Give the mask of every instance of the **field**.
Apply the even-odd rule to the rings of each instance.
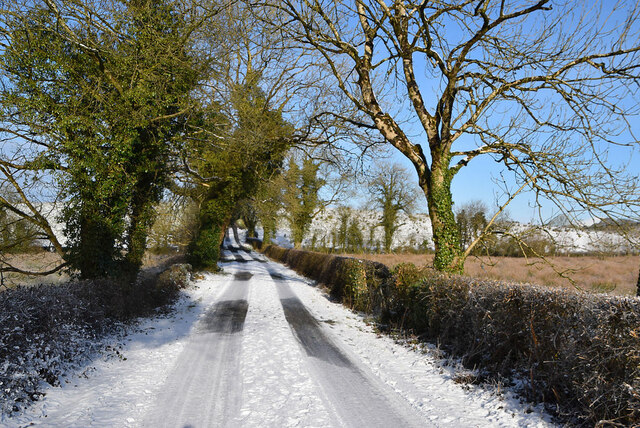
[[[27,253],[13,254],[4,255],[4,259],[12,265],[27,271],[46,271],[54,268],[61,263],[61,257],[55,253],[44,251],[35,251]],[[62,283],[69,280],[69,276],[65,273],[56,273],[45,276],[31,276],[15,273],[3,273],[1,278],[0,291],[4,288],[9,288],[19,285],[28,286],[40,284]],[[168,259],[175,256],[175,254],[159,255],[148,253],[145,256],[143,267],[150,268],[161,264]]]
[[[53,269],[61,262],[61,258],[55,253],[44,251],[34,251],[29,253],[13,254],[4,255],[5,260],[12,265],[21,269],[28,271],[45,271]],[[30,276],[14,273],[4,273],[2,278],[4,287],[11,287],[17,285],[34,285],[42,283],[59,283],[68,280],[67,274],[57,273],[45,276]]]
[[[575,256],[571,257],[548,257],[549,264],[540,259],[530,258],[494,257],[470,257],[465,264],[465,274],[472,277],[528,283],[557,287],[564,287],[599,293],[608,293],[616,295],[635,295],[640,263],[640,256],[616,256],[606,257],[584,256]],[[344,254],[351,257],[362,258],[380,262],[390,267],[406,262],[421,266],[430,266],[434,255],[412,254]],[[556,271],[568,277],[563,279]]]

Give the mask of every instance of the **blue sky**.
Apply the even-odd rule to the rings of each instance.
[[[518,188],[512,176],[505,168],[503,164],[495,162],[490,156],[480,156],[472,161],[455,176],[452,185],[452,191],[454,203],[460,205],[467,202],[479,200],[484,202],[488,207],[490,211],[496,211],[497,202],[506,200],[502,183],[506,183],[512,192]],[[525,223],[538,221],[540,211],[544,219],[549,219],[558,214],[558,209],[552,204],[547,202],[541,206],[536,205],[535,195],[530,192],[522,192],[509,204],[507,211],[512,219]],[[610,165],[623,168],[626,173],[640,178],[640,142],[631,143],[632,137],[626,134],[619,137],[618,141],[630,142],[631,146],[621,147],[611,145],[604,149],[608,154],[608,160]],[[418,180],[417,175],[409,161],[396,150],[392,148],[391,155],[387,162],[400,164],[409,172],[415,184]],[[633,124],[633,131],[636,136],[640,135],[640,122],[638,116],[630,118]],[[423,198],[416,204],[421,212],[427,212],[427,200]],[[429,146],[424,142],[422,147],[427,151]],[[632,98],[628,102],[633,103]]]

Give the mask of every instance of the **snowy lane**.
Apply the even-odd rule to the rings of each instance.
[[[153,410],[145,421],[144,426],[155,427],[233,426],[232,421],[239,411],[241,392],[239,365],[239,355],[241,351],[241,336],[248,308],[248,285],[246,281],[252,276],[239,273],[234,276],[234,281],[228,285],[220,300],[205,312],[175,366],[164,385]]]
[[[267,264],[245,260],[241,263],[228,264],[225,270],[234,277],[218,302],[206,311],[163,388],[160,396],[144,425],[148,427],[198,427],[219,426],[278,427],[283,426],[400,427],[423,426],[414,410],[387,386],[375,380],[357,367],[307,310],[286,282],[271,274]]]

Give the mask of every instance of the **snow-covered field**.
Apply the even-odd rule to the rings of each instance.
[[[539,235],[553,241],[560,252],[569,253],[589,253],[593,252],[612,253],[627,253],[633,250],[633,246],[623,237],[616,233],[587,229],[581,230],[565,227],[536,228]],[[434,248],[430,218],[427,214],[416,214],[410,216],[401,212],[398,221],[400,226],[392,238],[392,249],[407,248]],[[327,209],[322,211],[314,218],[309,231],[303,241],[303,247],[311,247],[314,236],[316,245],[332,247],[333,235],[339,226],[339,214],[337,209]],[[384,232],[380,225],[381,217],[381,212],[372,210],[362,210],[352,209],[352,218],[357,220],[361,228],[365,242],[369,242],[373,229],[373,239],[379,248],[384,239]],[[287,220],[281,215],[277,229],[275,243],[286,248],[292,248],[291,231]],[[516,235],[527,235],[527,231],[533,230],[531,225],[514,223],[510,232]],[[636,242],[640,238],[636,236]]]
[[[511,395],[454,382],[455,373],[430,353],[411,349],[375,332],[362,316],[332,302],[312,283],[279,264],[268,262],[254,252],[234,251],[225,255],[242,261],[223,263],[224,274],[206,274],[185,291],[171,316],[145,320],[125,340],[121,359],[96,360],[93,365],[94,369],[83,374],[67,376],[61,387],[49,387],[44,398],[22,413],[11,417],[1,416],[0,425],[11,427],[31,425],[76,427],[95,426],[123,427],[164,426],[331,427],[335,426],[540,427],[552,425],[549,417],[519,402]]]
[[[428,214],[417,214],[410,216],[401,211],[398,218],[399,226],[393,238],[392,248],[407,247],[417,248],[424,247],[433,248],[431,224]],[[339,212],[335,209],[325,209],[316,215],[303,242],[303,246],[310,247],[315,236],[316,245],[330,247],[333,242],[333,236],[339,225]],[[352,218],[358,221],[365,243],[369,243],[371,237],[380,247],[384,241],[384,230],[379,226],[382,213],[374,210],[361,210],[351,209]],[[287,220],[282,215],[278,221],[275,243],[284,247],[293,247],[290,228]],[[373,229],[373,236],[370,235]]]

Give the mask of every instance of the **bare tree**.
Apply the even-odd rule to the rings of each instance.
[[[480,200],[473,200],[475,201],[470,201],[460,206],[455,209],[456,221],[460,232],[461,242],[461,248],[465,250],[483,233],[488,223],[486,218],[488,209],[485,203]]]
[[[35,149],[27,142],[22,142],[21,147],[17,149],[15,139],[5,133],[0,139],[0,144],[4,145],[0,150],[0,209],[12,227],[4,228],[5,236],[0,247],[0,272],[12,272],[29,275],[44,276],[62,270],[67,264],[63,261],[64,251],[63,246],[54,230],[54,222],[57,210],[61,206],[56,202],[60,195],[51,192],[52,178],[47,178],[41,167],[34,164],[33,159],[37,159],[39,151]],[[24,246],[27,241],[31,242],[36,239],[45,240],[51,243],[51,247],[60,257],[60,263],[53,266],[46,266],[39,270],[21,268],[4,255]],[[30,233],[16,233],[16,226],[20,224]]]
[[[382,218],[380,222],[384,232],[384,248],[386,252],[390,252],[393,240],[393,236],[401,225],[398,220],[399,212],[404,212],[410,214],[413,208],[416,195],[410,182],[408,172],[403,168],[396,164],[389,165],[385,164],[377,164],[374,178],[368,183],[369,187],[369,192],[373,199],[374,204],[382,211]]]
[[[388,0],[262,0],[264,19],[275,24],[273,29],[324,57],[324,71],[332,74],[337,86],[364,118],[359,127],[377,130],[387,142],[412,162],[428,204],[436,250],[435,269],[461,272],[468,251],[462,251],[452,208],[451,182],[459,171],[481,156],[490,156],[512,174],[516,184],[506,198],[509,203],[517,193],[526,190],[557,205],[562,212],[575,218],[586,210],[600,217],[637,217],[638,182],[607,161],[607,150],[613,146],[637,145],[629,119],[639,111],[632,92],[638,87],[640,12],[637,2],[522,0],[456,0],[424,1]]]

